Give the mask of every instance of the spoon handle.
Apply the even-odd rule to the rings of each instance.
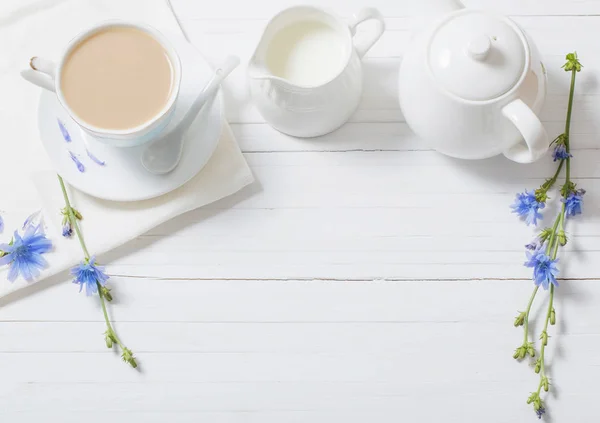
[[[240,59],[236,56],[228,56],[218,69],[216,69],[213,76],[195,100],[186,113],[181,121],[177,126],[169,135],[171,136],[178,137],[182,136],[193,122],[202,108],[206,103],[216,92],[220,86],[221,82],[239,65]]]

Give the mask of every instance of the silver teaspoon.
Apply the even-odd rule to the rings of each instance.
[[[200,93],[184,116],[182,120],[177,126],[161,136],[145,149],[142,155],[141,160],[142,164],[147,171],[156,174],[165,174],[171,172],[178,164],[181,158],[184,144],[184,136],[200,111],[210,98],[215,95],[219,88],[221,83],[240,63],[240,59],[235,56],[229,56],[225,60],[215,71],[213,76]]]

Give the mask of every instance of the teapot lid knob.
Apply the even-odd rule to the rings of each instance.
[[[470,57],[476,60],[481,61],[485,60],[489,53],[492,46],[490,39],[487,35],[480,35],[475,37],[470,40],[467,46],[467,52]]]

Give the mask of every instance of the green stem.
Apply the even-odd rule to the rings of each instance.
[[[104,295],[102,293],[102,287],[97,281],[97,286],[99,294],[101,305],[102,310],[108,330],[113,336],[120,348],[122,349],[126,348],[124,344],[121,342],[113,328],[110,322],[105,303]]]
[[[540,382],[537,390],[538,396],[543,386],[544,379],[546,378],[545,367],[545,351],[546,343],[542,342],[540,353]],[[543,332],[547,334],[547,330],[550,319],[551,313],[553,308],[554,290],[554,285],[550,285],[550,296],[549,301]]]
[[[556,237],[556,233],[560,220],[560,214],[555,220],[550,238],[548,242],[548,245],[546,249],[546,255],[550,255],[550,250],[551,252],[553,245],[554,247],[554,242]]]
[[[564,162],[564,160],[560,160],[559,164],[552,178],[548,180],[542,185],[545,190],[549,190],[555,183],[562,169]]]
[[[559,230],[560,232],[564,232],[564,226],[566,207],[564,202],[562,205],[561,211],[558,217],[559,225]],[[552,256],[552,260],[556,259],[558,253],[558,249],[560,244],[557,239],[554,246],[554,250]]]
[[[567,111],[567,115],[565,128],[566,140],[566,147],[568,152],[569,144],[569,137],[571,121],[571,117],[573,105],[574,95],[575,83],[577,71],[574,68],[572,71],[570,89],[568,105]]]
[[[79,242],[84,253],[86,259],[88,260],[90,259],[90,255],[86,246],[83,236],[81,232],[78,224],[78,220],[75,215],[68,196],[64,182],[61,176],[57,174],[61,188],[66,206],[67,215],[69,220],[71,224],[74,228],[76,232]]]
[[[529,319],[529,316],[532,305],[539,288],[539,286],[535,286],[535,287],[531,296],[528,303],[525,314],[524,325],[523,323],[524,329],[524,338],[523,345],[526,346],[528,342]]]
[[[567,114],[565,128],[565,133],[566,137],[565,142],[565,148],[567,153],[570,153],[570,131],[572,111],[573,107],[574,95],[575,84],[577,71],[574,68],[572,71],[569,97],[567,110]],[[566,182],[568,186],[570,179],[570,156],[566,160]]]

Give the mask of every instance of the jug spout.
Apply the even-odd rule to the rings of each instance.
[[[259,61],[254,57],[253,57],[249,63],[247,72],[250,79],[257,80],[262,80],[271,79],[273,76],[268,69],[265,64]]]
[[[273,77],[272,73],[266,63],[267,52],[270,40],[273,35],[272,25],[272,22],[269,22],[266,27],[252,55],[248,65],[247,74],[250,79],[255,80],[267,80]]]
[[[277,83],[278,86],[289,87],[294,86],[289,81],[281,77],[274,75],[273,74],[266,64],[260,61],[253,58],[249,64],[247,71],[247,74],[250,80],[257,81],[269,81]]]
[[[248,65],[247,74],[251,80],[261,81],[269,81],[276,82],[280,85],[290,85],[289,81],[279,76],[275,75],[267,64],[269,51],[272,46],[274,38],[281,29],[297,21],[303,16],[303,11],[307,8],[298,6],[287,9],[274,16],[266,25],[261,36]]]

